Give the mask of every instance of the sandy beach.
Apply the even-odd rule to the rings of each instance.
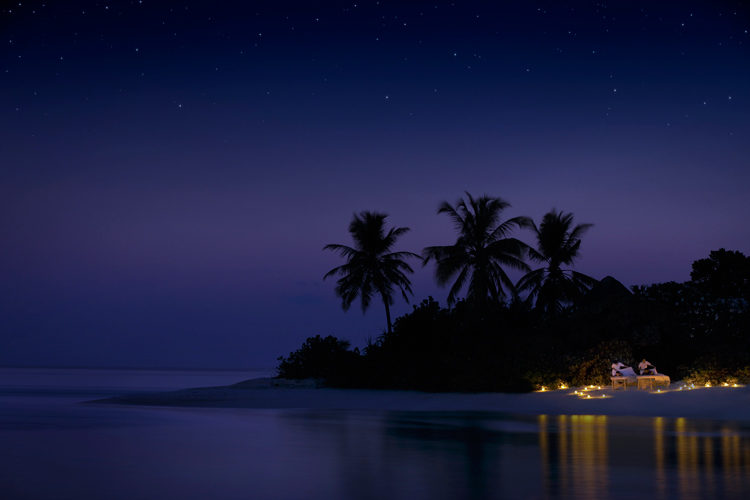
[[[704,387],[680,390],[681,383],[672,384],[671,388],[660,392],[640,391],[634,388],[613,390],[609,387],[597,389],[573,388],[523,394],[491,393],[431,393],[412,391],[349,389],[338,389],[318,387],[315,381],[288,381],[265,378],[250,380],[229,386],[197,388],[143,395],[125,395],[96,401],[100,403],[160,406],[277,409],[381,410],[386,411],[463,411],[496,412],[524,415],[595,414],[603,415],[679,417],[742,420],[750,420],[750,389],[746,387]]]

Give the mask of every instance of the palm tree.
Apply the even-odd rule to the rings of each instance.
[[[393,303],[393,288],[399,288],[404,299],[408,302],[407,292],[412,295],[411,284],[406,273],[414,273],[413,269],[405,262],[405,258],[422,258],[413,252],[391,252],[392,248],[399,237],[410,230],[406,227],[391,228],[386,233],[384,225],[387,214],[365,211],[359,214],[355,214],[348,228],[354,241],[354,247],[338,244],[328,244],[323,249],[335,251],[346,259],[346,263],[331,270],[324,275],[324,279],[336,275],[340,276],[335,291],[342,300],[342,308],[347,311],[354,300],[360,296],[363,313],[367,309],[374,295],[379,295],[385,305],[388,333],[392,332],[390,307]]]
[[[532,230],[536,233],[537,249],[529,247],[529,256],[534,262],[544,263],[543,267],[528,273],[519,280],[516,288],[520,291],[529,291],[527,301],[530,302],[536,299],[536,307],[543,312],[554,314],[561,312],[565,304],[573,301],[596,283],[595,279],[571,269],[563,269],[563,266],[572,266],[579,253],[582,234],[590,228],[593,224],[580,224],[573,227],[573,213],[557,212],[553,209],[544,216],[539,227],[532,223]]]
[[[459,236],[453,245],[427,247],[423,250],[424,264],[434,259],[436,263],[436,278],[439,285],[443,286],[454,279],[448,297],[449,304],[455,304],[458,294],[468,281],[467,299],[482,305],[489,300],[497,301],[506,296],[506,289],[513,292],[514,286],[502,266],[526,271],[530,270],[523,260],[527,245],[515,238],[509,236],[513,229],[527,226],[532,221],[526,217],[514,217],[501,223],[500,216],[502,211],[510,206],[508,202],[500,198],[484,195],[476,199],[466,192],[467,200],[461,199],[456,203],[455,207],[444,201],[438,208],[438,213],[445,213],[453,220]]]

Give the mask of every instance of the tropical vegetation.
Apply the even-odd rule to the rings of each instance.
[[[496,302],[514,291],[514,286],[504,267],[528,271],[528,266],[523,259],[528,245],[510,236],[514,229],[530,226],[531,220],[527,217],[520,216],[501,221],[501,213],[511,205],[499,197],[482,196],[476,199],[466,192],[466,200],[462,199],[453,206],[444,200],[439,207],[438,212],[447,214],[459,233],[454,245],[434,246],[426,247],[423,251],[424,265],[432,260],[436,262],[435,274],[438,284],[444,285],[453,280],[447,299],[449,304],[455,303],[462,288],[467,285],[467,301],[484,304],[488,301]]]
[[[332,244],[324,248],[338,252],[347,262],[325,274],[339,277],[335,290],[346,310],[359,297],[365,310],[375,296],[385,304],[388,328],[360,350],[333,336],[310,336],[301,348],[279,359],[278,376],[289,378],[318,378],[332,386],[415,389],[434,391],[527,391],[542,386],[607,384],[609,366],[615,359],[633,365],[644,356],[674,378],[703,383],[750,382],[750,258],[739,252],[720,249],[693,263],[690,282],[668,282],[627,288],[611,276],[598,280],[572,269],[581,254],[583,237],[592,224],[576,224],[572,213],[552,210],[543,216],[538,226],[527,216],[501,217],[510,204],[500,198],[485,196],[475,198],[468,193],[454,205],[443,201],[437,213],[449,215],[458,233],[454,244],[428,247],[421,252],[427,263],[434,261],[437,283],[450,286],[447,307],[429,297],[391,323],[389,307],[397,290],[405,300],[412,293],[407,259],[420,259],[416,253],[394,250],[398,238],[409,229],[404,227],[385,228],[385,214],[374,212],[356,213],[349,227],[355,246]],[[535,241],[533,248],[515,236],[529,230]],[[508,274],[509,270],[526,273],[514,284]]]
[[[333,276],[339,276],[335,291],[342,300],[342,306],[346,311],[359,296],[363,312],[368,308],[373,296],[380,296],[385,308],[388,332],[392,331],[390,307],[393,303],[394,288],[399,290],[404,300],[408,302],[408,294],[412,294],[411,283],[407,275],[414,272],[405,259],[412,258],[420,259],[419,255],[405,251],[392,251],[397,239],[409,231],[408,227],[385,228],[386,214],[374,212],[364,211],[359,214],[355,214],[349,226],[349,231],[354,242],[354,247],[341,244],[328,244],[323,249],[335,251],[346,259],[346,263],[332,269],[324,275],[324,279]]]
[[[582,236],[593,224],[579,224],[573,227],[573,214],[553,210],[545,214],[539,228],[531,221],[531,228],[535,234],[537,242],[537,248],[528,247],[529,258],[533,261],[544,265],[540,268],[529,272],[520,279],[517,285],[518,292],[528,292],[527,301],[534,301],[537,308],[549,314],[559,314],[565,306],[573,303],[595,284],[596,280],[584,274],[562,266],[572,266],[574,261],[579,255]]]

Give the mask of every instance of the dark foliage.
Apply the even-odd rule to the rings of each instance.
[[[545,214],[539,228],[532,221],[531,225],[537,240],[537,248],[528,248],[528,253],[531,260],[544,266],[525,274],[516,285],[519,292],[528,292],[527,301],[530,303],[535,301],[535,307],[546,314],[557,315],[561,313],[564,307],[569,306],[584,296],[585,292],[595,284],[596,280],[582,273],[563,267],[572,266],[579,254],[582,235],[593,225],[589,224],[580,224],[573,227],[573,214],[553,210]]]
[[[295,379],[314,378],[323,379],[329,384],[341,386],[346,385],[349,380],[353,382],[360,365],[360,356],[357,350],[349,350],[350,343],[330,335],[324,338],[319,335],[307,338],[300,349],[290,353],[287,358],[279,357],[278,376],[282,378]]]
[[[447,202],[442,202],[437,212],[447,214],[453,222],[458,233],[458,237],[453,245],[427,247],[423,250],[424,264],[434,259],[436,266],[435,276],[439,285],[443,286],[453,281],[448,297],[449,304],[455,303],[462,288],[467,287],[467,300],[476,304],[496,303],[510,292],[514,293],[515,289],[504,268],[510,268],[528,271],[528,266],[523,260],[528,245],[510,236],[514,229],[528,226],[532,222],[526,217],[515,217],[501,222],[501,213],[511,205],[501,198],[484,196],[475,199],[467,191],[466,196],[467,200],[460,199],[454,207]]]
[[[710,252],[709,258],[697,260],[692,264],[691,281],[701,289],[716,296],[750,298],[750,258],[737,251],[729,251],[722,249]]]
[[[392,334],[385,334],[365,348],[365,356],[375,368],[370,384],[377,387],[408,388],[432,391],[523,391],[531,389],[529,382],[525,380],[513,355],[515,349],[506,342],[517,335],[498,335],[500,326],[510,327],[515,321],[512,312],[502,306],[491,309],[464,301],[449,309],[440,307],[431,297],[424,301],[411,312],[397,320]]]
[[[717,285],[716,276],[724,276],[721,272],[693,274],[693,281],[634,287],[632,293],[613,277],[603,278],[571,306],[551,315],[520,300],[503,303],[481,303],[461,300],[448,309],[429,298],[395,321],[393,331],[385,333],[365,348],[363,354],[348,349],[348,343],[329,337],[312,337],[297,351],[281,362],[279,374],[286,377],[322,377],[331,385],[435,391],[526,391],[542,386],[608,384],[610,364],[617,360],[633,366],[644,356],[674,380],[684,379],[696,383],[750,383],[750,308],[741,286],[746,282],[720,278]],[[712,252],[713,260],[720,260],[729,253],[734,263],[743,263],[740,252]]]
[[[408,302],[408,294],[412,293],[410,280],[407,275],[413,273],[413,269],[407,264],[406,259],[412,258],[421,259],[419,255],[407,251],[393,252],[392,249],[398,238],[410,230],[406,227],[392,228],[386,231],[385,224],[386,214],[364,211],[359,214],[355,214],[349,226],[349,231],[354,242],[354,247],[340,244],[327,244],[323,250],[333,250],[346,259],[346,263],[331,270],[324,275],[324,279],[333,276],[339,276],[335,292],[342,300],[342,308],[346,311],[359,296],[363,312],[368,308],[373,296],[378,296],[384,303],[388,331],[391,331],[390,305],[392,305],[394,288],[399,290],[404,300]]]

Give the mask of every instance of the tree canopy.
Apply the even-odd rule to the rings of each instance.
[[[539,227],[532,223],[531,228],[536,233],[537,249],[529,248],[529,258],[545,266],[525,274],[518,282],[518,291],[528,291],[528,302],[535,300],[536,308],[546,313],[558,314],[566,304],[573,302],[596,283],[595,279],[574,270],[563,268],[563,266],[572,266],[579,254],[581,243],[581,237],[593,224],[579,224],[573,227],[573,213],[559,212],[553,209],[544,216]]]
[[[496,302],[514,291],[513,283],[506,273],[504,267],[527,271],[529,268],[523,259],[527,245],[519,240],[510,236],[514,229],[528,226],[531,220],[526,217],[515,217],[502,222],[501,213],[511,205],[501,198],[484,195],[476,199],[466,192],[466,200],[460,199],[454,206],[445,201],[440,204],[438,213],[445,213],[453,222],[458,233],[455,243],[451,245],[426,247],[423,251],[424,264],[433,259],[436,263],[435,274],[438,284],[442,286],[453,280],[448,297],[449,304],[455,303],[463,287],[467,286],[467,300],[478,303],[483,303],[491,300]]]
[[[412,258],[421,259],[420,255],[410,252],[392,250],[398,238],[409,231],[409,227],[395,227],[386,231],[385,224],[386,214],[374,212],[364,211],[359,214],[355,214],[349,226],[349,231],[354,242],[354,247],[341,244],[327,244],[323,250],[333,250],[346,259],[346,263],[332,269],[324,275],[324,279],[333,276],[339,276],[335,291],[342,300],[342,308],[346,311],[359,296],[363,312],[368,308],[373,296],[380,296],[385,306],[388,331],[392,331],[390,312],[390,307],[393,303],[394,288],[400,291],[404,299],[408,302],[408,294],[412,294],[411,283],[407,275],[414,272],[405,259]]]
[[[750,258],[738,251],[728,251],[722,248],[718,250],[711,251],[708,258],[700,259],[692,263],[691,280],[699,286],[716,295],[734,297],[750,296]]]

